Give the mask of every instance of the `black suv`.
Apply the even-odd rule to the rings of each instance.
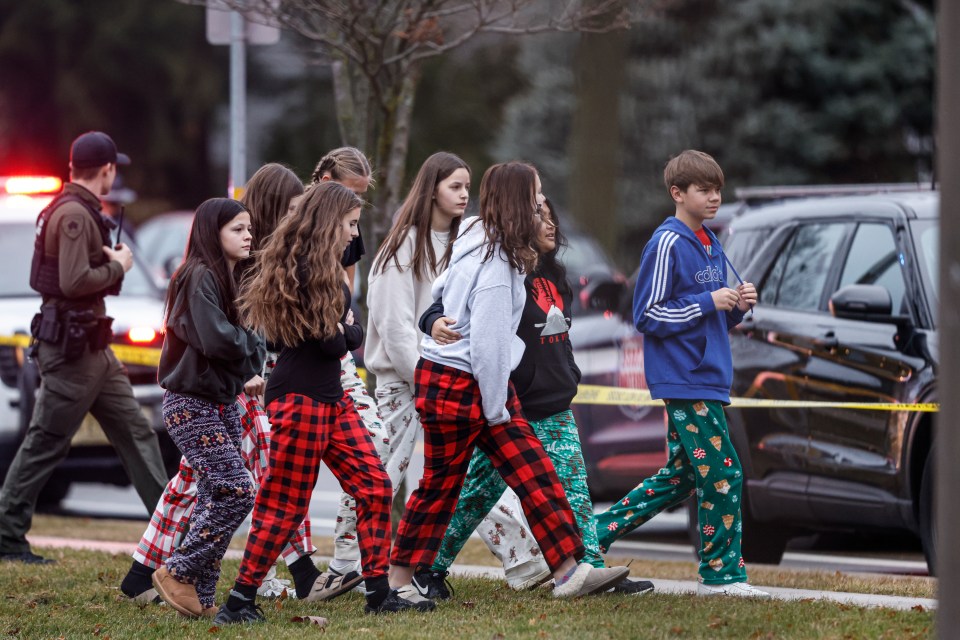
[[[810,530],[909,531],[920,536],[932,575],[934,566],[933,481],[934,413],[856,408],[865,403],[937,403],[938,225],[939,199],[937,192],[919,192],[799,199],[754,209],[732,222],[723,247],[744,278],[757,284],[759,304],[730,335],[734,366],[733,397],[810,402],[802,408],[775,405],[729,407],[727,413],[732,437],[741,456],[746,478],[743,504],[745,557],[755,562],[779,562],[789,539]]]

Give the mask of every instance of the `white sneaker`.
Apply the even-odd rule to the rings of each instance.
[[[396,589],[397,595],[404,599],[417,605],[424,603],[433,603],[433,601],[422,596],[416,587],[412,584],[409,584]]]
[[[564,584],[553,587],[553,595],[557,598],[570,598],[604,592],[608,588],[622,581],[629,573],[629,569],[625,567],[595,568],[588,564],[583,563],[578,565],[574,573]]]
[[[697,594],[701,596],[707,596],[722,595],[740,597],[765,598],[771,597],[769,593],[756,588],[746,582],[739,582],[723,585],[707,585],[702,583],[698,583],[697,590]]]
[[[509,586],[513,589],[519,591],[532,590],[551,579],[552,573],[545,561],[539,556],[533,559],[505,570],[505,575]]]

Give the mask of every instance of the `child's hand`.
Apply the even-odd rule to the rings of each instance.
[[[722,288],[711,293],[712,298],[716,308],[719,311],[728,311],[733,309],[733,307],[737,305],[740,300],[740,296],[738,292],[729,288]]]
[[[739,310],[745,313],[757,303],[758,295],[753,283],[745,282],[736,287],[740,296],[740,300],[737,306]]]
[[[244,393],[251,397],[263,395],[265,388],[265,381],[260,375],[256,375],[244,384]]]
[[[344,323],[347,325],[353,325],[354,323],[354,315],[352,311],[352,309],[348,309],[345,319]]]
[[[431,329],[431,336],[436,343],[442,345],[453,343],[461,339],[460,333],[447,328],[447,325],[451,325],[455,323],[455,319],[444,316],[437,319]]]
[[[340,333],[345,333],[344,326],[342,323],[338,322],[337,325],[337,327]]]

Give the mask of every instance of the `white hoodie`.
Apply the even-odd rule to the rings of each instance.
[[[491,425],[507,422],[510,418],[506,405],[510,372],[519,364],[525,345],[516,335],[525,302],[524,275],[515,270],[497,248],[490,259],[483,263],[488,248],[482,224],[477,217],[464,223],[465,228],[455,241],[449,268],[434,283],[432,290],[434,299],[442,297],[445,316],[456,318],[456,323],[450,327],[463,337],[452,344],[438,345],[429,335],[425,335],[421,344],[423,357],[433,362],[471,373],[478,383],[484,416]]]

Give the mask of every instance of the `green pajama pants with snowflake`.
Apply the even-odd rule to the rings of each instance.
[[[583,561],[597,567],[605,566],[599,551],[593,517],[593,508],[586,480],[586,472],[577,425],[570,409],[541,420],[529,422],[555,468],[581,533],[586,551]],[[491,464],[488,457],[478,449],[474,449],[455,512],[446,531],[441,547],[432,566],[434,570],[447,570],[473,532],[498,502],[508,486]],[[527,536],[524,514],[515,514],[522,529],[518,532],[503,532],[507,536]]]
[[[740,509],[743,475],[738,457],[730,439],[721,403],[713,401],[668,400],[666,404],[668,419],[668,462],[657,474],[646,479],[611,508],[596,516],[596,529],[601,549],[605,552],[613,542],[644,523],[663,510],[679,504],[695,493],[699,504],[698,513],[701,544],[699,573],[704,584],[727,584],[746,581],[745,565],[741,553],[742,522]]]

